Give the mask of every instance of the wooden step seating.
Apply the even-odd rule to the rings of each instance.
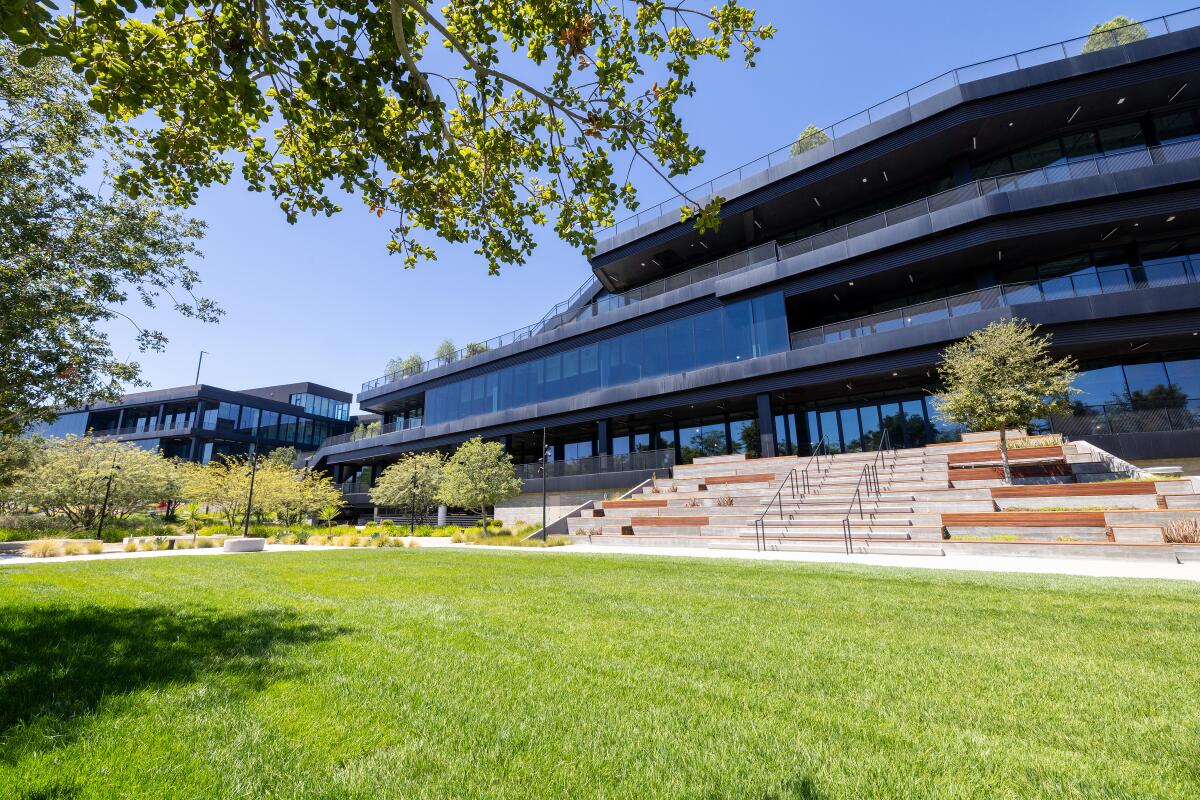
[[[626,499],[602,501],[567,521],[571,533],[595,543],[717,547],[756,547],[755,523],[779,492],[763,522],[768,548],[844,552],[842,523],[865,464],[878,463],[880,493],[862,496],[862,517],[856,508],[849,522],[856,552],[942,553],[952,546],[955,552],[1000,552],[1038,555],[1095,554],[1106,545],[1122,557],[1164,547],[1162,531],[1171,520],[1200,515],[1200,498],[1189,481],[1113,481],[1106,465],[1096,455],[1069,444],[1011,449],[1010,462],[1017,486],[1002,485],[997,444],[986,439],[895,451],[876,461],[876,453],[848,453],[819,458],[819,466],[808,471],[807,492],[797,479],[797,496],[792,497],[789,473],[810,463],[808,458],[747,459],[737,456],[701,460],[676,467],[670,476],[654,480]]]

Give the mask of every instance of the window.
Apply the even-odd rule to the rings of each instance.
[[[715,418],[680,425],[680,449],[683,462],[690,463],[694,458],[706,456],[723,455],[728,454],[728,442],[724,420]]]
[[[297,416],[284,414],[280,416],[280,421],[278,431],[278,440],[285,443],[293,443],[295,440]]]
[[[239,432],[252,436],[256,434],[259,421],[259,409],[248,407],[243,407],[241,413],[238,429]]]
[[[69,435],[82,436],[87,434],[89,412],[78,412],[60,415],[53,422],[36,424],[30,428],[29,433],[49,438],[62,438]]]
[[[261,438],[268,440],[273,440],[278,439],[278,431],[279,413],[265,410],[261,412],[259,432]]]
[[[1200,125],[1197,124],[1195,111],[1182,111],[1184,112],[1170,113],[1157,115],[1152,119],[1158,139],[1163,145],[1193,140],[1200,138]]]
[[[1072,395],[1073,401],[1087,405],[1095,405],[1122,401],[1126,396],[1126,386],[1123,372],[1120,366],[1115,365],[1081,372],[1073,384],[1081,393]]]
[[[1143,132],[1140,123],[1132,122],[1100,129],[1099,134],[1101,146],[1106,155],[1142,149],[1145,145]]]
[[[730,447],[733,453],[743,453],[752,459],[761,456],[761,441],[760,430],[756,419],[749,417],[731,418],[729,423],[730,435]]]
[[[861,451],[863,448],[857,408],[841,409],[840,414],[841,427],[844,446],[847,451]]]
[[[241,409],[239,405],[225,402],[221,402],[218,407],[215,429],[221,431],[233,431],[237,426]]]

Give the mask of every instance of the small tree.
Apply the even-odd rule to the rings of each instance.
[[[1027,427],[1033,420],[1070,410],[1070,393],[1079,391],[1071,386],[1076,374],[1076,362],[1070,357],[1055,359],[1049,353],[1049,336],[1038,335],[1038,328],[1021,319],[994,322],[945,348],[939,370],[946,389],[934,396],[937,412],[948,421],[965,425],[971,430],[999,429],[1004,481],[1011,484],[1006,434],[1009,426]]]
[[[1148,35],[1146,28],[1141,24],[1123,15],[1118,15],[1110,20],[1093,26],[1082,49],[1083,54],[1146,39]]]
[[[394,358],[389,361],[386,367],[386,375],[400,375],[405,376],[418,374],[424,370],[424,360],[419,353],[413,353],[404,358]]]
[[[487,352],[489,348],[486,344],[475,342],[470,342],[464,348],[466,357],[472,356]]]
[[[296,448],[292,446],[285,446],[272,449],[267,455],[267,459],[271,462],[287,469],[291,469],[298,458],[298,452]]]
[[[41,459],[45,443],[40,437],[9,436],[0,434],[0,511],[14,510],[24,504],[22,497],[22,485],[27,474]]]
[[[344,500],[340,498],[336,502],[332,502],[319,509],[317,513],[318,518],[330,528],[332,525],[332,521],[337,517],[344,505]]]
[[[395,463],[384,470],[369,493],[373,504],[377,506],[394,507],[411,507],[414,515],[428,513],[436,504],[437,496],[442,482],[446,459],[440,452],[430,452],[405,454]]]
[[[829,142],[830,138],[823,129],[817,128],[814,124],[809,124],[801,133],[797,139],[791,146],[791,155],[797,156],[814,148]]]
[[[479,436],[462,443],[445,465],[438,498],[447,505],[465,508],[480,509],[484,532],[487,530],[487,507],[520,493],[522,484],[515,472],[510,456],[499,442],[483,442]]]
[[[96,525],[101,509],[106,506],[105,514],[115,519],[122,519],[132,513],[144,510],[172,494],[171,481],[172,465],[155,452],[145,450],[134,444],[98,440],[91,437],[68,436],[47,441],[43,454],[35,468],[26,473],[21,494],[27,501],[52,513],[61,513],[81,529],[88,529]]]
[[[457,351],[456,347],[451,339],[447,338],[439,345],[435,352],[435,357],[443,364],[450,363],[456,360],[457,356]]]
[[[249,459],[236,456],[222,456],[212,460],[206,465],[188,473],[185,483],[185,496],[190,500],[218,509],[228,525],[235,529],[244,518],[248,499],[251,467]],[[256,474],[254,506],[253,511],[262,511],[264,494],[261,490]],[[265,459],[259,457],[258,469],[262,469]]]

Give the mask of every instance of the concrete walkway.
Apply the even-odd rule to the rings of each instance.
[[[1127,560],[1026,558],[990,556],[950,556],[854,555],[796,552],[765,552],[677,547],[621,546],[576,544],[547,548],[499,547],[450,543],[448,537],[420,537],[419,548],[462,549],[484,552],[499,550],[531,554],[584,555],[606,554],[711,559],[733,559],[757,561],[846,564],[924,569],[1033,574],[1054,574],[1104,578],[1132,578],[1167,579],[1200,582],[1200,563],[1173,564],[1161,562]],[[0,565],[45,564],[123,559],[229,555],[234,557],[255,555],[248,553],[226,553],[218,548],[171,551],[124,552],[118,551],[101,554],[42,558],[0,555]],[[363,550],[368,548],[292,545],[269,545],[264,552],[304,552],[315,553],[333,550]]]

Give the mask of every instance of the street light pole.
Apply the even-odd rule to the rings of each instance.
[[[208,352],[201,350],[198,361],[195,379],[194,383],[197,385],[199,384],[200,371],[204,355]]]
[[[414,535],[416,503],[416,497],[418,481],[418,477],[415,472],[411,477],[410,510],[410,538]]]
[[[105,494],[103,500],[99,518],[97,534],[97,539],[103,542],[102,534],[105,518],[110,497],[112,484],[116,471],[120,468],[117,464],[117,456],[114,454],[113,460],[107,481]]]
[[[250,471],[249,475],[250,479],[248,500],[244,518],[243,533],[243,537],[247,537],[251,511],[253,502],[255,480],[257,461],[256,446],[253,442],[250,447]]]
[[[548,448],[546,439],[547,435],[547,429],[543,427],[542,455],[541,460],[542,494],[542,520],[541,537],[544,542],[547,536],[546,530],[547,522],[547,480],[546,469],[548,453]]]

